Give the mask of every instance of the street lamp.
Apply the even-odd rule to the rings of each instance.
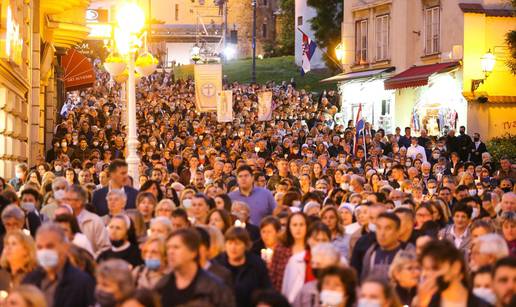
[[[127,124],[128,129],[127,138],[127,150],[128,154],[126,160],[128,167],[128,172],[136,186],[138,185],[139,172],[138,168],[140,159],[137,153],[137,148],[139,144],[137,136],[136,105],[136,86],[135,69],[141,76],[147,76],[151,74],[155,71],[157,65],[157,61],[151,54],[147,52],[146,35],[142,31],[145,25],[145,13],[136,3],[130,2],[122,5],[118,8],[116,18],[117,22],[117,26],[114,30],[114,42],[119,54],[123,57],[110,56],[103,65],[113,78],[120,75],[122,69],[123,74],[127,73]],[[144,52],[140,53],[137,61],[135,58],[136,54],[141,48],[143,43],[145,43]],[[127,72],[123,70],[127,66]]]
[[[256,25],[257,13],[256,9],[257,5],[257,1],[256,0],[252,0],[253,14],[253,19],[252,40],[252,83],[256,83]]]
[[[484,82],[492,72],[496,63],[496,58],[493,53],[492,54],[490,49],[489,48],[488,52],[481,57],[480,62],[481,67],[484,74],[484,78],[482,79],[473,79],[472,81],[471,88],[471,92],[474,92],[480,85],[484,83]]]

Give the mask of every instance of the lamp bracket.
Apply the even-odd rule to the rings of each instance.
[[[485,79],[473,79],[471,82],[471,91],[472,93],[476,91],[474,90],[477,90],[480,85],[484,83]]]

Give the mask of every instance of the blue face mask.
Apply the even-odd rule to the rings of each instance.
[[[42,249],[37,251],[36,255],[37,259],[39,265],[45,269],[53,268],[57,266],[58,264],[59,257],[57,251],[56,251],[52,249]]]
[[[145,266],[150,270],[158,270],[160,268],[161,264],[161,263],[160,259],[145,259]]]

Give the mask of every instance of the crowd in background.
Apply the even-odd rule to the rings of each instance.
[[[5,306],[332,306],[387,307],[414,306],[516,306],[516,164],[505,156],[494,162],[478,132],[468,136],[464,127],[431,137],[423,129],[415,134],[409,127],[386,132],[367,123],[357,134],[353,121],[344,124],[336,119],[340,108],[339,94],[331,90],[315,96],[292,83],[253,85],[225,82],[224,87],[233,91],[233,122],[218,123],[216,114],[196,112],[193,80],[175,80],[172,74],[161,71],[139,81],[137,88],[137,128],[140,178],[128,177],[126,142],[126,114],[121,87],[100,69],[95,87],[67,94],[50,149],[33,165],[17,164],[15,178],[0,178],[1,221],[0,298]],[[265,89],[273,90],[273,120],[258,121],[257,91]]]

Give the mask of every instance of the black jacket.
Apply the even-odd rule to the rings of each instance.
[[[470,293],[469,292],[466,306],[469,307],[491,307],[494,306],[490,304],[479,298],[472,293]],[[440,293],[436,293],[432,298],[428,306],[429,307],[440,307],[441,305],[441,297]]]
[[[232,307],[236,306],[234,296],[230,288],[226,286],[216,277],[202,269],[199,269],[195,281],[194,290],[195,294],[193,299],[188,302],[187,306],[202,306],[225,307]],[[159,281],[155,288],[155,290],[161,297],[162,306],[173,306],[171,303],[170,291],[171,287],[175,287],[175,275],[172,273],[166,275]]]
[[[54,306],[57,307],[67,306],[82,307],[87,307],[94,304],[94,296],[95,282],[89,275],[74,267],[67,261],[63,268],[63,274],[56,289],[54,299]],[[24,284],[32,284],[41,289],[41,284],[46,275],[45,269],[39,268],[34,271],[26,275],[22,282]]]
[[[261,258],[250,252],[247,252],[245,256],[246,260],[244,264],[236,270],[236,269],[229,264],[228,258],[226,253],[219,255],[215,260],[233,273],[234,289],[237,306],[242,307],[251,306],[251,298],[255,290],[262,289],[267,289],[272,287],[269,277],[266,265]]]

